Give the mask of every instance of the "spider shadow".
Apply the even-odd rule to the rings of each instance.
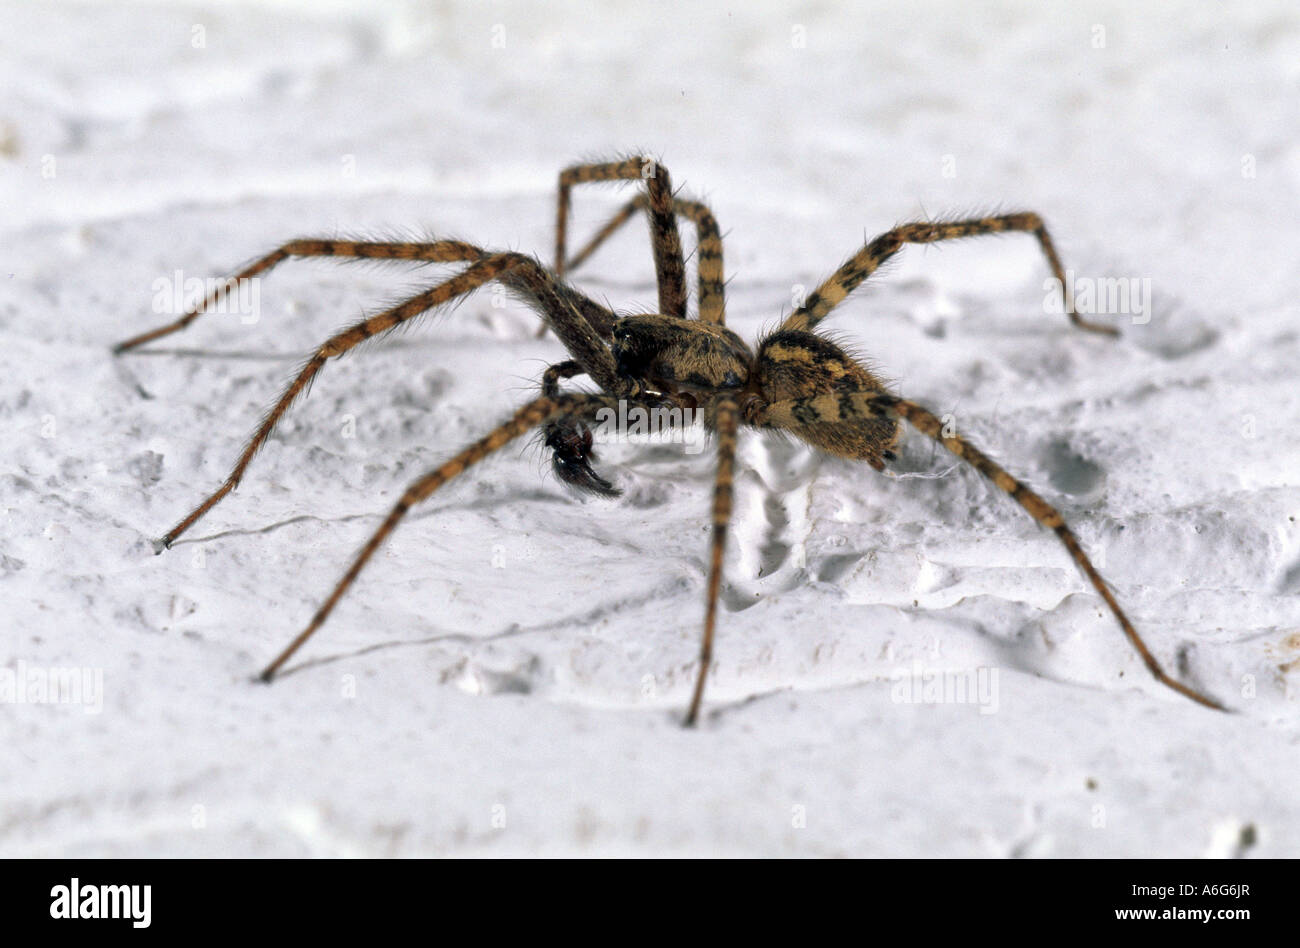
[[[277,361],[281,362],[301,359],[310,352],[306,348],[290,351],[260,350],[224,350],[205,348],[152,348],[133,350],[128,355],[135,356],[166,357],[176,357],[223,360]],[[430,348],[432,344],[425,340],[413,339],[391,338],[375,341],[374,350],[393,350]]]
[[[346,523],[359,520],[381,521],[386,514],[383,510],[342,515],[335,517],[323,517],[311,514],[301,514],[268,523],[260,527],[232,528],[214,533],[175,540],[171,548],[194,544],[201,544],[236,536],[249,536],[271,533],[296,524],[310,522],[325,524]],[[500,507],[501,498],[489,496],[475,498],[462,503],[452,503],[430,508],[407,516],[408,521],[417,523],[441,515],[447,511],[488,510]],[[551,503],[583,502],[583,497],[570,497],[565,493],[538,488],[532,490],[519,492],[511,496],[511,500]]]
[[[261,350],[256,351],[244,350],[219,350],[184,348],[153,348],[138,350],[130,354],[135,356],[200,358],[209,359],[268,361],[284,361],[302,357],[303,353],[299,351],[291,353]]]
[[[276,680],[317,668],[392,649],[420,648],[443,643],[451,643],[472,647],[508,640],[523,636],[558,631],[594,628],[612,609],[619,611],[629,608],[642,608],[690,587],[690,583],[679,577],[657,585],[639,596],[618,603],[613,606],[604,605],[544,622],[526,625],[514,623],[499,631],[486,634],[475,634],[463,632],[441,632],[415,639],[392,640],[374,643],[338,653],[303,660],[276,673]],[[518,692],[517,678],[505,675],[502,680],[506,686],[497,691],[512,690]],[[470,658],[467,649],[462,661]],[[255,677],[253,681],[262,682],[261,677]]]
[[[348,651],[303,660],[276,673],[274,680],[281,680],[317,668],[336,664],[343,661],[360,658],[372,653],[394,649],[425,647],[444,642],[466,644],[498,641],[532,631],[531,627],[514,626],[503,631],[484,636],[476,636],[465,633],[447,632],[412,640],[394,640],[375,643]],[[263,683],[261,676],[254,676],[253,681]]]

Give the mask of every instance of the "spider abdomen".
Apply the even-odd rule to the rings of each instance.
[[[811,332],[784,329],[768,337],[761,344],[756,364],[758,387],[765,402],[774,403],[807,399],[828,394],[887,393],[885,385],[864,366],[831,340]],[[891,419],[869,416],[850,420],[817,421],[789,426],[786,430],[817,448],[837,456],[866,461],[879,470],[902,434],[899,423]]]

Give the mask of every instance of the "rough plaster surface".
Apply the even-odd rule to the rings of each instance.
[[[818,4],[538,13],[531,4],[432,5],[84,5],[0,6],[0,414],[4,421],[0,598],[8,669],[86,668],[102,676],[101,708],[17,702],[0,708],[0,853],[11,855],[631,854],[1049,856],[1296,855],[1300,850],[1296,771],[1300,563],[1295,206],[1300,195],[1300,17],[1289,3],[1153,12],[1118,3],[842,10]],[[639,148],[661,155],[685,190],[708,198],[726,230],[731,325],[753,339],[863,240],[899,221],[1001,208],[1040,210],[1076,275],[1150,281],[1147,313],[1116,316],[1118,342],[1073,331],[1045,306],[1045,267],[1029,237],[911,249],[831,320],[837,334],[1058,504],[1170,670],[1241,710],[1214,715],[1155,685],[1056,541],[976,475],[912,432],[892,479],[773,438],[745,435],[709,717],[697,731],[682,730],[702,610],[711,459],[673,444],[608,444],[604,468],[626,491],[617,502],[573,499],[548,475],[538,450],[522,441],[433,497],[397,532],[290,674],[268,689],[249,679],[306,620],[406,483],[503,418],[562,351],[524,308],[486,292],[328,367],[232,495],[166,555],[151,543],[220,480],[287,375],[328,332],[441,273],[293,261],[262,281],[256,322],[218,313],[142,353],[113,359],[110,344],[165,320],[171,280],[217,277],[291,236],[419,231],[550,254],[555,172],[577,158]],[[628,313],[654,304],[651,262],[640,226],[622,233],[575,281]],[[986,701],[951,703],[901,700],[914,671],[997,677]],[[574,234],[594,228],[623,196],[602,188],[578,193]]]

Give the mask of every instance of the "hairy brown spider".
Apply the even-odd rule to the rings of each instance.
[[[890,393],[874,375],[815,329],[828,313],[904,245],[1011,231],[1033,233],[1063,289],[1063,269],[1040,216],[1028,211],[960,221],[903,224],[866,243],[753,350],[726,326],[721,235],[707,206],[675,197],[666,168],[648,159],[630,159],[567,168],[559,177],[554,270],[523,253],[490,251],[461,241],[380,242],[320,239],[295,239],[251,264],[174,322],[118,344],[117,354],[186,327],[242,280],[258,276],[289,257],[338,257],[399,261],[468,263],[456,276],[332,336],[314,352],[257,428],[226,481],[161,539],[167,548],[237,485],[272,430],[328,360],[493,280],[504,284],[538,312],[572,357],[545,370],[539,395],[481,439],[411,484],[302,632],[260,674],[267,682],[322,624],[371,557],[408,511],[445,483],[531,429],[542,425],[557,476],[579,489],[612,495],[614,488],[591,468],[591,423],[599,411],[623,404],[649,411],[667,406],[698,409],[717,442],[717,471],[713,497],[711,552],[699,668],[685,724],[697,721],[712,655],[725,545],[732,506],[734,460],[739,427],[783,430],[827,453],[883,469],[901,435],[903,419],[981,472],[1059,539],[1106,605],[1156,680],[1198,703],[1224,711],[1223,706],[1167,675],[1138,634],[1058,511],[965,439],[945,432],[940,420],[923,406]],[[649,218],[660,312],[620,318],[563,280],[622,224],[643,210]],[[565,256],[571,187],[582,182],[644,180],[646,191],[629,201],[573,259]],[[697,225],[698,319],[688,319],[685,265],[676,218],[680,215]],[[599,394],[562,392],[560,381],[585,374],[599,386]],[[1065,300],[1070,322],[1085,330],[1116,335],[1115,329],[1084,321]]]

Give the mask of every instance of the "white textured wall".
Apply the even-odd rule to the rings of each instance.
[[[1295,298],[1300,18],[1289,3],[1157,12],[1122,3],[836,9],[840,4],[541,14],[529,3],[373,5],[119,6],[58,3],[0,6],[0,452],[0,665],[101,671],[103,710],[22,703],[0,709],[0,853],[7,855],[381,854],[1190,855],[1249,853],[1300,854],[1296,754],[1300,600],[1299,322]],[[502,418],[562,349],[533,339],[533,316],[488,294],[327,368],[231,497],[165,556],[150,543],[220,481],[286,375],[328,332],[438,274],[308,262],[285,264],[262,283],[258,323],[218,314],[143,353],[112,359],[111,343],[156,325],[155,280],[218,276],[292,235],[429,231],[550,255],[554,174],[577,158],[631,149],[657,152],[688,191],[708,197],[726,230],[731,325],[752,339],[868,236],[901,221],[999,208],[1041,211],[1077,275],[1150,280],[1150,320],[1113,341],[1078,333],[1043,309],[1045,266],[1026,236],[910,250],[832,319],[833,330],[1060,506],[1165,664],[1242,711],[1210,714],[1154,684],[1050,533],[919,435],[908,436],[899,470],[937,475],[893,480],[756,434],[743,437],[735,524],[707,722],[693,733],[676,726],[689,691],[701,618],[711,460],[668,445],[609,445],[605,468],[627,491],[619,502],[573,500],[522,442],[436,495],[396,534],[289,676],[267,689],[249,678],[302,625],[406,483]],[[650,257],[639,225],[579,274],[579,285],[625,310],[654,303]],[[894,678],[913,669],[997,672],[997,706],[901,704]],[[575,230],[581,237],[621,198],[604,189],[578,194]]]

